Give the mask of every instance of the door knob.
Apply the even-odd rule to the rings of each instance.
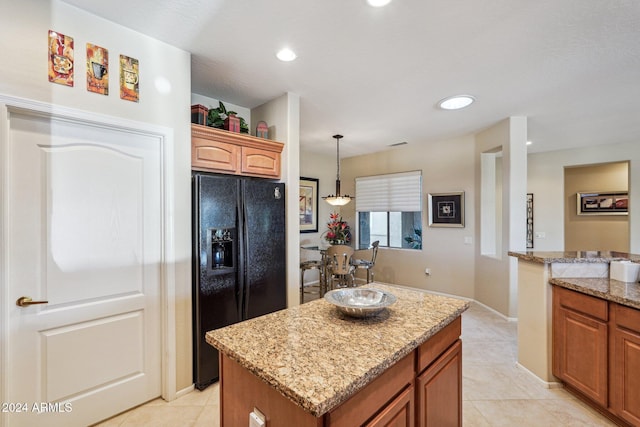
[[[24,307],[37,304],[45,304],[49,302],[47,301],[33,301],[30,297],[22,296],[16,300],[16,305],[20,307]]]

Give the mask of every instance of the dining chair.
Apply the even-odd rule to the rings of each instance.
[[[370,260],[362,259],[358,259],[354,258],[352,262],[353,266],[357,269],[365,269],[367,274],[366,284],[373,281],[374,274],[373,269],[376,261],[378,250],[379,245],[379,241],[374,241],[371,245],[372,256]]]
[[[305,286],[304,277],[306,271],[308,270],[317,269],[319,273],[318,290],[319,297],[323,296],[323,292],[322,285],[324,279],[323,277],[324,271],[323,264],[321,260],[308,260],[300,263],[300,304],[304,303],[304,294],[311,292],[306,292],[305,289],[316,285],[309,285]]]
[[[333,245],[328,248],[326,256],[328,265],[328,281],[330,289],[335,289],[334,283],[337,281],[339,287],[353,286],[355,284],[354,275],[355,267],[351,264],[352,256],[355,250],[351,247],[346,245]]]

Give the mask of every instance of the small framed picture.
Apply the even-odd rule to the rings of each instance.
[[[49,29],[48,36],[49,53],[48,66],[48,78],[50,82],[73,87],[74,85],[74,39],[71,37]]]
[[[533,218],[533,193],[527,193],[526,206],[526,248],[531,250],[534,246],[534,237],[533,231],[534,227]]]
[[[300,177],[299,203],[300,231],[302,233],[318,232],[318,186],[319,180],[314,178]]]
[[[104,95],[108,95],[109,91],[109,70],[108,51],[107,49],[90,43],[86,43],[87,73],[87,89],[88,91]]]
[[[465,206],[464,195],[464,191],[459,192],[441,193],[429,193],[428,197],[429,227],[465,227],[464,220],[465,215],[464,210]]]
[[[124,55],[120,55],[120,99],[136,102],[139,102],[139,60]]]
[[[629,197],[628,192],[617,192],[578,192],[576,197],[577,199],[577,215],[628,215],[628,203]]]

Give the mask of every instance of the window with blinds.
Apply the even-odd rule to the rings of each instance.
[[[356,178],[356,209],[358,217],[357,241],[359,249],[368,248],[375,240],[379,241],[380,246],[411,249],[422,249],[422,180],[421,171],[405,172]]]

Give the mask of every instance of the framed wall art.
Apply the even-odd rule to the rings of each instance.
[[[108,50],[102,47],[90,43],[86,43],[87,73],[87,89],[88,91],[104,95],[108,95],[109,91],[109,71]]]
[[[533,223],[533,193],[527,193],[526,212],[526,248],[531,250],[534,246]]]
[[[74,39],[71,37],[49,29],[48,36],[49,53],[48,66],[48,78],[50,82],[73,87],[74,83]]]
[[[139,60],[124,55],[120,55],[120,99],[136,102],[139,102]]]
[[[299,204],[300,232],[305,233],[318,232],[318,186],[319,180],[314,178],[300,177]]]
[[[464,227],[464,208],[465,204],[463,191],[459,192],[443,193],[428,193],[428,200],[429,227]]]
[[[628,203],[629,197],[627,191],[621,192],[613,191],[611,192],[578,192],[576,197],[577,201],[577,215],[628,215]]]

